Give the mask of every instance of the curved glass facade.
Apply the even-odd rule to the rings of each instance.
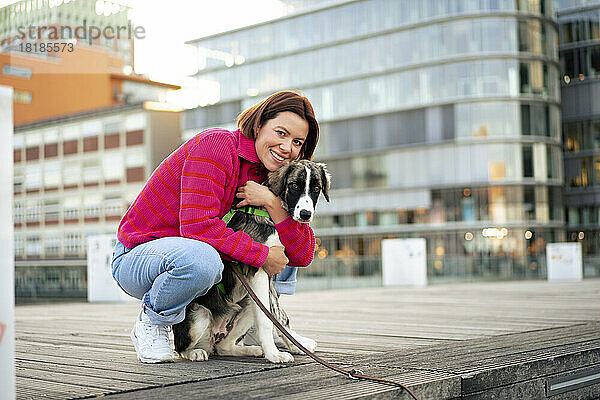
[[[560,69],[556,51],[557,27],[552,15],[552,2],[541,0],[365,0],[343,3],[193,42],[207,58],[201,62],[198,78],[219,82],[221,103],[186,112],[186,128],[205,128],[204,122],[227,122],[236,106],[242,110],[278,89],[300,88],[311,101],[321,125],[321,137],[315,158],[327,163],[333,175],[332,202],[321,206],[314,227],[320,243],[312,267],[304,272],[305,286],[334,285],[344,277],[352,277],[352,286],[375,283],[380,277],[380,241],[386,238],[423,237],[427,240],[429,277],[439,279],[544,277],[545,271],[545,242],[565,240],[561,190],[563,179],[560,104]],[[228,66],[209,56],[213,50],[232,54],[236,61]]]
[[[228,53],[234,52],[243,56],[246,61],[269,57],[278,57],[283,54],[345,41],[353,41],[360,37],[448,18],[463,18],[470,15],[476,17],[484,14],[505,13],[516,13],[539,17],[552,18],[552,8],[551,1],[543,0],[397,0],[366,0],[339,4],[320,10],[286,18],[231,32],[193,41],[195,45],[202,49],[222,51]],[[205,68],[223,67],[223,61],[208,58]]]
[[[462,19],[427,25],[323,48],[293,54],[278,58],[243,64],[235,68],[227,68],[202,75],[203,79],[213,80],[220,83],[220,94],[223,101],[246,96],[247,87],[262,93],[288,87],[307,87],[364,75],[400,69],[414,68],[430,62],[451,61],[461,58],[492,56],[501,54],[546,56],[551,59],[556,57],[555,49],[556,33],[551,23],[531,18],[527,19],[488,17],[477,19]],[[428,46],[422,47],[413,44],[427,41]],[[450,71],[448,79],[457,74]],[[411,79],[411,75],[404,75],[407,79]],[[438,74],[434,68],[431,73]],[[329,60],[341,60],[336,63]]]

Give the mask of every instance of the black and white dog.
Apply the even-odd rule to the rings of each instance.
[[[240,268],[251,287],[263,304],[270,304],[271,311],[282,325],[289,328],[289,318],[280,306],[272,281],[264,270],[245,264],[223,260],[225,266],[222,276],[223,291],[216,286],[212,287],[206,295],[196,298],[187,306],[185,320],[173,326],[175,349],[181,357],[194,361],[208,360],[209,354],[236,356],[264,356],[273,363],[292,362],[294,357],[287,352],[279,351],[275,344],[273,336],[273,324],[254,303],[231,269]],[[304,223],[312,221],[318,197],[321,192],[329,202],[330,177],[325,165],[305,160],[290,162],[269,175],[265,184],[273,193],[281,198],[283,207],[288,211],[294,220]],[[226,225],[234,230],[246,232],[252,239],[268,246],[282,245],[273,222],[267,217],[237,211]],[[256,335],[260,346],[244,346],[242,339],[253,325],[256,329]],[[288,349],[293,353],[300,353],[299,349],[284,336],[279,334]],[[311,344],[304,342],[311,351],[316,347],[316,342],[310,340]],[[299,335],[288,329],[295,338]]]

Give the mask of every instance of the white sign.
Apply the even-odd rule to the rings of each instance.
[[[12,89],[4,86],[0,86],[0,144],[0,187],[3,188],[0,192],[0,246],[0,294],[0,398],[5,399],[15,399],[14,332],[14,248],[13,225],[13,146]]]
[[[384,286],[427,286],[426,257],[426,241],[423,237],[413,239],[387,239],[382,241],[382,277]]]
[[[127,295],[123,290],[122,291],[112,277],[111,264],[115,241],[116,241],[115,235],[95,235],[88,237],[87,272],[87,290],[89,302],[105,302],[116,301],[137,300]]]
[[[562,280],[579,281],[583,279],[583,274],[582,251],[581,243],[577,242],[571,242],[567,243],[559,243],[547,244],[546,249],[547,268],[549,281],[558,281]]]

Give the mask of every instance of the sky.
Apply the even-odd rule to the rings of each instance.
[[[289,12],[288,5],[278,0],[117,0],[116,2],[133,8],[131,18],[134,25],[144,27],[146,34],[145,39],[135,40],[135,73],[144,74],[154,80],[183,85],[191,81],[186,76],[195,73],[195,52],[193,47],[184,44],[185,41],[244,26],[250,25],[282,16]],[[12,0],[0,0],[0,7],[17,2]]]

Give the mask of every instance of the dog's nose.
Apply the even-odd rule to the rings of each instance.
[[[311,218],[312,213],[309,211],[305,210],[301,210],[300,212],[300,216],[303,220],[307,220]]]

